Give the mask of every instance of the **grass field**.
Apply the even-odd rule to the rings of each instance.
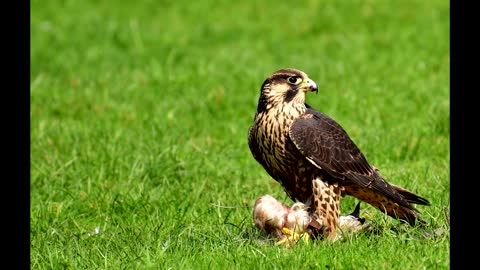
[[[443,1],[260,1],[119,1],[33,1],[31,8],[31,269],[449,269],[450,258],[449,199],[450,148],[449,51],[449,1]],[[276,246],[253,226],[252,209],[255,199],[264,194],[271,194],[286,203],[291,204],[279,185],[254,160],[247,146],[247,131],[255,112],[261,83],[273,72],[286,66],[304,70],[319,86],[319,94],[307,94],[307,103],[333,117],[343,126],[371,163],[378,167],[386,179],[429,199],[433,206],[418,208],[429,225],[426,232],[403,225],[363,202],[361,214],[380,229],[378,234],[360,234],[333,244],[318,242],[289,249]],[[357,201],[349,196],[340,203],[344,214],[352,210]]]

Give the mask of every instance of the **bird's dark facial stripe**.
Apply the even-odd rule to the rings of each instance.
[[[286,102],[290,102],[294,99],[298,92],[298,86],[303,80],[304,79],[300,76],[295,74],[288,73],[284,74],[277,74],[274,78],[273,76],[272,81],[276,81],[281,84],[282,83],[287,83],[290,89],[285,92],[284,95],[284,101]]]
[[[285,102],[291,102],[297,94],[298,93],[298,89],[296,87],[289,90],[285,93]]]
[[[299,76],[289,76],[285,78],[285,80],[291,87],[291,89],[285,92],[284,98],[285,102],[291,102],[295,97],[298,93],[298,87],[303,80],[303,78]]]

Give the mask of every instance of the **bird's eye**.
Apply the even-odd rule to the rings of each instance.
[[[295,85],[299,84],[302,80],[300,77],[296,76],[291,76],[293,77],[290,77],[286,80],[290,83]]]

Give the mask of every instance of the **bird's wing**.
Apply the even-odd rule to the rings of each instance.
[[[300,152],[316,166],[325,170],[334,176],[343,179],[345,174],[352,173],[367,177],[371,177],[375,171],[369,164],[364,156],[348,135],[340,125],[332,119],[326,115],[309,108],[303,116],[292,123],[289,130],[289,135],[293,142]],[[365,185],[368,183],[358,183]],[[357,179],[361,181],[366,179]]]
[[[366,187],[378,192],[404,206],[411,208],[412,206],[402,198],[402,196],[377,173],[374,167],[369,164],[365,157],[351,139],[343,128],[331,118],[324,114],[308,108],[306,113],[300,118],[294,121],[291,125],[289,131],[289,136],[297,148],[311,163],[327,172],[334,177],[340,180],[348,180],[361,187]]]

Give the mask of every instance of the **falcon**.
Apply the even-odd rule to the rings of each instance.
[[[314,109],[305,102],[306,92],[319,92],[315,82],[309,78],[307,74],[297,69],[286,68],[276,71],[263,82],[253,123],[248,129],[248,144],[254,158],[274,180],[280,183],[286,193],[292,201],[304,204],[311,216],[309,230],[314,238],[318,236],[335,239],[340,215],[339,203],[341,198],[347,195],[355,197],[371,205],[390,216],[407,222],[413,226],[419,219],[419,212],[412,204],[430,205],[429,201],[403,188],[387,182],[375,167],[371,165],[343,128],[334,120],[325,114]]]

